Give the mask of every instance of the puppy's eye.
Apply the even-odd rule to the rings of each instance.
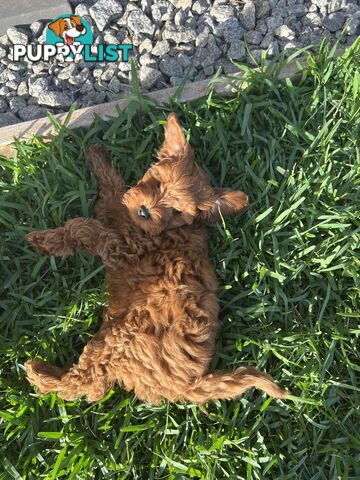
[[[64,26],[64,30],[68,30],[69,28],[69,27],[66,23]]]
[[[181,213],[182,212],[176,209],[173,209],[173,215],[175,216],[179,216]]]

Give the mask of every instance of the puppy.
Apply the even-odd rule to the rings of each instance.
[[[82,23],[80,17],[76,15],[73,15],[68,18],[61,18],[49,24],[48,26],[57,36],[61,37],[66,45],[73,45],[74,39],[82,35],[86,32],[86,28]]]
[[[133,390],[139,399],[152,404],[159,404],[165,399],[175,403],[187,401],[201,403],[216,399],[229,399],[239,396],[250,387],[257,387],[275,397],[283,398],[287,393],[275,385],[271,378],[253,367],[241,367],[232,372],[220,371],[208,372],[219,327],[218,312],[217,283],[213,267],[208,259],[206,225],[218,221],[221,217],[240,213],[248,205],[248,196],[243,192],[212,188],[206,173],[193,161],[193,153],[174,114],[170,114],[165,129],[165,140],[158,154],[158,160],[135,186],[126,191],[123,178],[107,160],[101,147],[95,144],[88,149],[87,156],[98,182],[99,195],[95,208],[96,219],[78,218],[68,220],[62,228],[29,233],[26,238],[43,254],[63,257],[74,253],[76,249],[99,256],[105,265],[108,290],[108,306],[103,315],[103,323],[99,331],[85,347],[77,364],[68,370],[50,365],[40,360],[29,361],[25,363],[28,380],[38,387],[40,394],[55,392],[64,399],[71,400],[84,395],[89,402],[101,399],[117,381],[128,391]]]

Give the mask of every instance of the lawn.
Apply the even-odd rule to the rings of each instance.
[[[57,125],[57,136],[45,145],[38,138],[16,144],[15,159],[0,158],[0,459],[0,479],[117,479],[318,479],[360,479],[359,379],[360,155],[360,40],[341,57],[336,59],[325,44],[318,57],[308,54],[308,67],[298,82],[276,80],[275,74],[259,73],[249,74],[250,87],[224,99],[214,93],[190,105],[180,105],[175,99],[161,109],[139,95],[135,84],[131,105],[109,124],[97,118],[91,128],[75,132]],[[232,369],[241,365],[254,365],[272,374],[280,385],[292,391],[287,401],[271,399],[255,389],[235,401],[217,401],[204,406],[167,404],[153,408],[117,387],[101,401],[91,405],[82,400],[66,402],[51,394],[39,399],[24,377],[24,361],[37,356],[61,365],[72,364],[100,324],[106,295],[101,261],[81,253],[67,259],[40,256],[23,239],[30,230],[58,227],[73,216],[91,216],[97,187],[83,156],[87,144],[101,141],[130,185],[145,172],[162,140],[164,120],[171,109],[177,112],[196,152],[196,160],[208,171],[214,185],[246,191],[252,203],[246,213],[209,228],[210,255],[219,277],[222,327],[212,367]]]

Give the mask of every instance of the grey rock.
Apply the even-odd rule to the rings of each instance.
[[[245,30],[241,26],[239,22],[236,18],[232,18],[218,26],[215,32],[215,35],[224,38],[225,41],[229,43],[239,41],[243,38]]]
[[[69,81],[70,84],[73,85],[80,87],[81,86],[88,80],[89,80],[91,76],[90,71],[87,67],[83,69],[76,75],[72,76],[70,76]]]
[[[272,9],[272,15],[275,16],[280,16],[284,18],[285,17],[288,15],[287,11],[284,7],[280,6],[280,3],[278,3],[276,7]]]
[[[322,24],[325,28],[331,32],[336,32],[336,31],[341,29],[345,21],[345,16],[343,13],[339,12],[334,12],[336,13],[331,13],[322,19]]]
[[[17,89],[18,85],[18,83],[14,81],[8,81],[7,83],[6,81],[6,86],[11,90],[12,90],[11,94],[13,95]]]
[[[113,77],[110,81],[108,87],[110,91],[116,94],[120,92],[121,88],[121,82],[117,79],[119,78]]]
[[[100,78],[104,71],[106,67],[106,64],[104,63],[98,63],[96,67],[94,68],[93,72],[93,76],[95,79]]]
[[[276,37],[283,39],[293,40],[295,37],[294,31],[289,28],[289,27],[285,25],[282,25],[274,30],[276,31],[274,32]]]
[[[116,64],[112,63],[110,63],[105,69],[101,75],[101,80],[104,81],[110,81],[113,77],[117,75],[117,72],[118,68]]]
[[[14,97],[9,100],[9,106],[11,111],[16,114],[19,110],[25,107],[26,107],[26,102],[23,98],[19,97]]]
[[[186,9],[190,9],[192,6],[192,0],[177,0],[175,5],[177,9],[181,9],[185,10]]]
[[[196,37],[196,33],[194,30],[184,27],[180,27],[173,25],[169,25],[163,32],[163,39],[171,40],[176,43],[189,43],[194,41]]]
[[[5,46],[10,46],[11,44],[11,42],[6,34],[1,36],[0,37],[0,45]]]
[[[159,22],[167,21],[172,19],[173,17],[174,9],[174,5],[173,5],[167,0],[157,0],[151,7],[151,15],[154,21]]]
[[[145,34],[141,33],[137,33],[132,36],[132,44],[137,47],[148,38],[147,37]]]
[[[320,26],[322,21],[321,16],[317,13],[309,13],[304,17],[303,21],[303,25],[308,26]]]
[[[188,17],[188,12],[187,12],[184,10],[181,10],[177,11],[174,17],[174,24],[178,26],[183,25],[185,25],[185,23]]]
[[[190,44],[180,44],[171,48],[170,52],[168,53],[172,56],[176,56],[181,53],[185,54],[186,55],[190,55],[194,54],[195,50],[194,46]]]
[[[167,40],[163,40],[158,42],[157,42],[151,52],[153,56],[154,55],[160,57],[164,56],[165,54],[169,52],[170,48],[170,45],[168,41]]]
[[[258,31],[253,30],[255,31],[250,31],[246,33],[246,39],[249,44],[256,45],[260,44],[263,38],[263,35]]]
[[[5,48],[1,46],[0,47],[0,59],[4,58],[5,56],[6,58],[7,52],[6,48]]]
[[[19,85],[17,91],[17,95],[21,97],[21,96],[28,97],[29,93],[29,91],[28,86],[26,81],[21,81]]]
[[[251,51],[251,55],[249,54],[248,53],[247,60],[250,64],[254,64],[256,65],[260,62],[262,53],[262,50],[260,49],[255,49]]]
[[[197,34],[195,42],[196,47],[205,47],[208,41],[208,39],[210,32],[208,26],[204,26],[201,30],[197,32]]]
[[[11,70],[19,72],[24,72],[28,67],[26,63],[21,61],[17,62],[15,62],[11,60],[8,58],[3,58],[1,61],[1,63],[5,65]]]
[[[22,121],[27,121],[39,118],[46,117],[47,110],[46,108],[35,105],[29,105],[19,110],[18,115]]]
[[[283,25],[283,21],[282,17],[276,16],[269,16],[266,21],[268,30],[268,32],[271,32],[276,31],[274,30],[282,25]]]
[[[293,15],[298,18],[305,16],[308,12],[308,8],[304,5],[293,5],[295,6],[288,7],[287,10],[288,15]]]
[[[98,29],[102,32],[108,23],[117,16],[119,16],[122,14],[123,10],[121,3],[115,0],[98,0],[89,10],[90,15],[94,20]]]
[[[218,61],[215,65],[216,69],[220,69],[219,68],[227,75],[234,73],[238,71],[238,69],[230,60],[222,58],[222,59]]]
[[[149,53],[152,51],[153,47],[152,42],[151,40],[147,38],[139,45],[139,53],[142,54]]]
[[[199,27],[204,24],[208,26],[210,30],[210,32],[214,34],[217,29],[220,25],[223,25],[221,23],[219,24],[211,17],[209,13],[207,13],[199,17],[199,18],[197,26]]]
[[[179,77],[174,76],[170,77],[170,84],[174,87],[175,87],[181,84],[182,80],[183,80],[182,77]]]
[[[271,9],[271,8],[270,4],[268,0],[256,0],[255,4],[256,10],[256,18],[259,19],[264,17],[268,15]]]
[[[149,54],[145,54],[140,57],[139,61],[141,65],[148,66],[154,68],[158,67],[157,66],[157,62],[154,57],[153,57]]]
[[[265,49],[267,49],[271,43],[273,39],[274,38],[272,33],[270,32],[264,36],[262,41],[261,43],[261,47]]]
[[[216,4],[211,8],[210,12],[210,16],[214,18],[217,22],[224,22],[233,17],[234,15],[234,10],[232,6],[230,5],[220,5]]]
[[[0,82],[6,83],[11,82],[20,82],[21,80],[19,73],[15,72],[8,68],[7,68],[3,70],[3,71],[0,75]]]
[[[148,14],[150,13],[151,5],[152,1],[150,0],[140,0],[140,5],[141,9],[144,13]]]
[[[9,87],[8,87],[5,85],[4,85],[0,87],[0,96],[4,96],[8,95],[10,91]]]
[[[230,47],[227,52],[227,57],[234,60],[241,60],[245,58],[246,52],[245,45],[243,41],[237,41],[230,44]]]
[[[7,35],[10,40],[13,44],[17,44],[26,45],[29,43],[29,36],[22,30],[16,27],[9,27],[7,30]]]
[[[62,107],[66,108],[71,106],[72,102],[72,101],[69,96],[62,92],[52,91],[45,91],[40,93],[38,100],[39,104],[47,105],[53,107]]]
[[[82,86],[79,93],[84,94],[94,91],[93,87],[92,82],[91,80],[86,80]]]
[[[98,92],[93,92],[89,93],[83,97],[82,102],[82,103],[84,107],[89,106],[96,104],[102,103],[104,102],[106,98],[106,94],[104,91]]]
[[[243,10],[240,13],[239,18],[241,23],[246,30],[254,30],[255,28],[256,17],[255,15],[256,11],[255,9],[255,5],[253,1],[248,1],[248,2],[244,4]]]
[[[48,78],[40,77],[30,77],[29,80],[29,94],[32,96],[37,98],[41,93],[48,90],[49,89],[50,81]]]
[[[127,25],[133,33],[137,34],[138,33],[143,33],[149,35],[153,35],[155,30],[155,25],[151,21],[139,8],[135,10],[131,11],[128,17],[127,21]]]
[[[6,111],[8,107],[8,105],[5,99],[1,97],[0,98],[0,113],[2,113],[6,112]]]
[[[299,48],[299,44],[295,43],[297,42],[291,41],[289,42],[284,43],[282,48],[286,51],[287,50],[296,49],[294,48]]]
[[[264,35],[267,33],[267,27],[266,18],[261,18],[263,19],[258,20],[256,26],[256,31],[260,32],[263,36]]]
[[[111,31],[106,31],[104,34],[104,42],[108,44],[115,44],[119,43],[119,41],[115,33],[114,31],[114,33]]]
[[[119,72],[129,72],[131,70],[131,66],[130,62],[121,62],[118,64],[118,68]]]
[[[215,36],[210,34],[208,38],[207,46],[207,50],[212,57],[216,59],[220,57],[222,55],[222,51],[218,48],[215,37],[213,37]]]
[[[162,76],[159,70],[145,66],[142,66],[139,71],[139,79],[142,86],[143,87],[149,89],[153,87],[161,78]]]
[[[192,7],[192,11],[197,14],[200,15],[201,15],[207,11],[210,7],[211,3],[207,0],[197,0],[193,3]]]
[[[355,14],[350,18],[348,20],[345,27],[345,32],[349,35],[355,35],[359,36],[360,34],[360,12],[359,10],[358,14]]]
[[[15,124],[20,122],[19,118],[15,116],[12,112],[7,112],[0,115],[0,127],[4,127],[3,126]]]
[[[75,14],[83,17],[91,15],[89,5],[88,5],[85,3],[79,3],[75,8]]]
[[[78,65],[76,63],[72,63],[70,64],[64,68],[62,70],[57,76],[58,79],[63,80],[69,79],[75,75],[78,69]]]
[[[35,74],[37,74],[44,71],[47,71],[49,67],[49,63],[48,62],[38,61],[39,62],[35,62],[32,66],[32,69]]]
[[[270,44],[268,48],[267,55],[270,59],[271,58],[279,53],[279,46],[277,40],[273,40]]]
[[[168,55],[160,61],[159,66],[160,71],[169,77],[174,76],[182,76],[183,72],[182,66],[178,63],[178,61]]]
[[[205,80],[206,78],[206,77],[203,71],[201,71],[196,75],[194,76],[194,80],[196,81]]]
[[[198,68],[209,65],[213,60],[214,59],[210,58],[208,52],[206,48],[201,47],[196,50],[196,51],[192,59],[194,66]]]
[[[205,76],[208,77],[213,75],[214,73],[214,65],[211,65],[204,67],[203,70]]]
[[[178,62],[184,69],[190,66],[192,62],[192,58],[182,53],[180,53],[179,55],[178,53],[177,60]]]
[[[44,29],[44,26],[42,22],[40,21],[34,21],[30,26],[30,28],[32,32],[35,36],[36,37],[40,36]]]

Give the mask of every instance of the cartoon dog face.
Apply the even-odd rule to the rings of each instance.
[[[49,24],[48,26],[55,34],[63,39],[65,44],[70,45],[73,43],[75,38],[80,36],[84,34],[86,30],[85,26],[81,22],[80,16],[73,15],[68,18],[61,18]]]

